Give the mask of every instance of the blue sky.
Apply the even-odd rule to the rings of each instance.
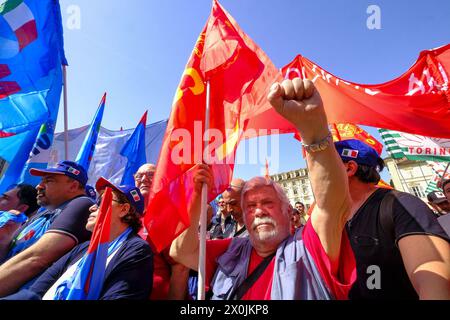
[[[149,110],[148,123],[168,118],[174,93],[194,44],[211,11],[211,0],[178,0],[166,1],[144,0],[61,0],[64,29],[66,55],[69,62],[68,75],[69,128],[76,128],[90,123],[103,93],[108,92],[107,103],[102,125],[111,130],[135,127],[145,110]],[[320,0],[311,1],[299,0],[266,1],[262,0],[221,0],[221,4],[235,19],[244,31],[263,49],[277,67],[283,67],[299,53],[315,62],[329,72],[350,81],[371,84],[389,81],[403,73],[414,63],[421,50],[437,47],[450,42],[450,0],[411,1]],[[300,144],[289,135],[279,137],[279,156],[268,154],[268,158],[279,159],[271,164],[271,173],[286,171],[306,166],[301,158]],[[235,175],[245,178],[260,174],[264,163],[264,155],[261,149],[258,164],[236,165]],[[377,5],[381,11],[381,30],[369,30],[366,23],[370,15],[366,11],[369,5]],[[57,122],[57,132],[63,130],[62,107]],[[379,138],[375,129],[365,127],[370,133]],[[246,155],[241,147],[237,155],[242,158]],[[389,176],[385,173],[383,177],[389,181]]]

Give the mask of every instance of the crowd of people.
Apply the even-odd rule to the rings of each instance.
[[[320,94],[311,81],[297,78],[274,84],[268,94],[268,99],[277,112],[295,125],[301,135],[315,201],[306,213],[305,203],[297,202],[292,206],[282,188],[268,177],[255,177],[246,181],[235,178],[217,200],[217,213],[210,207],[206,246],[206,298],[216,300],[373,299],[450,299],[450,240],[446,223],[450,206],[450,179],[441,184],[442,193],[436,192],[428,195],[429,206],[414,195],[376,187],[385,164],[376,151],[359,140],[347,140],[333,143]],[[213,185],[214,177],[211,168],[204,163],[193,166],[193,195],[189,205],[190,227],[181,234],[164,250],[157,252],[142,223],[149,199],[156,165],[144,164],[134,175],[136,185],[116,185],[101,176],[93,187],[87,186],[88,176],[84,168],[73,161],[62,161],[55,168],[33,169],[29,173],[42,178],[36,187],[21,184],[13,187],[0,197],[0,297],[4,300],[72,300],[72,289],[79,286],[79,266],[87,258],[87,252],[102,201],[111,201],[111,225],[106,265],[102,284],[94,289],[90,299],[110,300],[115,299],[195,299],[199,256],[199,221],[202,184]]]

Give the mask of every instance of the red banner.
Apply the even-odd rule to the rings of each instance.
[[[417,61],[405,74],[391,81],[382,84],[372,85],[359,84],[344,80],[333,75],[306,58],[300,55],[282,69],[287,78],[299,77],[311,79],[321,94],[327,114],[330,123],[351,123],[395,130],[434,137],[443,137],[450,138],[450,102],[449,81],[450,59],[450,44],[436,49],[421,52]]]

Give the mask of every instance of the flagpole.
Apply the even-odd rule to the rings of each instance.
[[[63,79],[64,83],[63,90],[64,112],[64,145],[65,155],[64,159],[68,161],[68,118],[67,97],[67,80],[66,65],[63,65]]]
[[[206,238],[207,212],[207,198],[208,192],[207,184],[204,183],[202,186],[201,203],[200,228],[199,251],[198,276],[198,290],[197,294],[198,300],[205,300],[205,280]],[[206,100],[205,123],[205,132],[209,131],[210,105],[210,84],[209,79],[206,83]],[[203,149],[202,152],[203,155]]]
[[[400,179],[402,186],[403,189],[405,184],[406,188],[405,190],[404,188],[404,191],[410,193],[410,191],[407,183],[401,172],[398,167],[395,159],[393,157],[393,162],[396,169],[400,176]]]

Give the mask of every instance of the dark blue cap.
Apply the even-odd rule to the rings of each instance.
[[[96,193],[95,188],[89,185],[86,185],[85,187],[85,191],[87,196],[94,200],[97,198],[97,194]]]
[[[80,182],[84,186],[87,184],[88,178],[86,170],[80,165],[75,162],[71,161],[60,161],[56,167],[44,169],[36,169],[34,168],[29,171],[31,175],[36,176],[43,176],[49,174],[60,174],[65,175],[71,178]]]
[[[371,167],[375,167],[379,166],[379,159],[381,159],[376,151],[365,143],[359,140],[354,139],[346,140],[335,142],[335,146],[339,155],[344,162],[354,161],[358,164],[366,165]]]
[[[95,189],[99,192],[106,188],[106,187],[110,187],[114,190],[125,195],[131,205],[136,209],[137,213],[142,216],[145,210],[145,203],[144,198],[141,193],[139,189],[133,185],[123,185],[117,186],[112,183],[103,177],[100,177],[96,183]]]

